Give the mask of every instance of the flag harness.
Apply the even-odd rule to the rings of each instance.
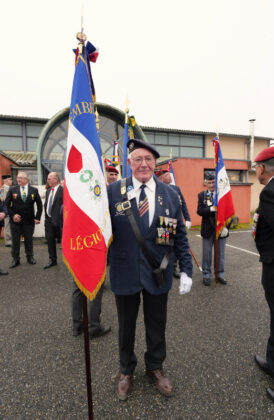
[[[167,251],[161,262],[160,267],[155,259],[151,254],[143,238],[134,216],[131,209],[131,204],[127,197],[126,188],[126,178],[122,178],[121,183],[122,208],[127,216],[129,221],[135,237],[143,253],[147,260],[153,268],[153,275],[157,285],[159,288],[163,286],[165,281],[164,274],[166,268],[169,262],[170,252],[170,247],[168,247]]]

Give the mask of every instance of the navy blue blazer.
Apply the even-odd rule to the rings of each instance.
[[[153,222],[146,233],[143,230],[135,197],[130,201],[133,213],[136,221],[149,249],[151,254],[160,265],[163,258],[166,253],[168,246],[160,245],[156,244],[156,227],[160,216],[166,216],[177,220],[175,243],[171,251],[169,263],[165,271],[165,284],[160,288],[158,288],[153,277],[153,269],[143,254],[136,240],[129,221],[125,213],[121,210],[120,205],[122,201],[121,191],[121,181],[115,182],[108,186],[108,192],[109,206],[112,224],[113,237],[113,241],[110,247],[110,282],[112,291],[116,294],[125,295],[131,295],[145,289],[151,294],[156,295],[166,293],[169,291],[172,285],[173,263],[174,258],[173,249],[179,260],[180,271],[185,273],[192,278],[192,261],[185,227],[183,221],[181,208],[177,193],[167,185],[155,179],[156,184],[155,203],[155,212]],[[126,179],[126,186],[132,185],[132,177]]]
[[[215,212],[210,212],[210,206],[214,204],[208,205],[207,203],[207,199],[206,194],[207,190],[203,191],[198,194],[198,203],[197,214],[201,216],[202,216],[201,231],[201,236],[205,238],[208,238],[212,236],[215,232]]]
[[[169,184],[170,187],[174,189],[177,193],[178,194],[184,219],[186,220],[184,221],[191,221],[187,206],[185,200],[181,191],[179,187],[176,185]]]
[[[260,194],[260,202],[259,207],[257,211],[259,215],[258,221],[257,223],[255,240],[257,248],[260,254],[260,261],[267,263],[274,263],[274,177],[263,189]]]

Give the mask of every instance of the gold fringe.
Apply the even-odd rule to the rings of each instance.
[[[225,221],[224,227],[226,227],[230,222],[235,215],[233,215],[228,219],[227,219],[226,223]],[[220,235],[221,231],[217,232],[216,233],[216,239],[218,239]]]
[[[105,279],[107,268],[107,258],[106,261],[104,272],[102,278],[101,278],[93,292],[90,292],[83,286],[75,275],[69,263],[63,253],[63,261],[69,271],[73,277],[78,287],[90,301],[94,300],[102,285]],[[112,234],[109,240],[107,249],[110,245],[113,239],[113,235]]]

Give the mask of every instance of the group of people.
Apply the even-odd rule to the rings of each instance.
[[[36,264],[33,249],[33,237],[35,225],[39,225],[43,209],[42,201],[37,188],[30,185],[28,176],[26,172],[19,171],[17,175],[17,186],[11,186],[11,179],[4,198],[1,202],[1,217],[6,220],[9,219],[9,224],[5,224],[5,238],[9,233],[8,226],[10,229],[10,241],[12,260],[10,267],[12,269],[20,265],[20,242],[23,237],[26,257],[28,263],[32,265]],[[59,235],[60,229],[60,208],[62,204],[63,194],[63,189],[60,183],[60,178],[56,172],[51,172],[48,176],[48,183],[49,187],[46,193],[46,197],[44,206],[45,216],[45,235],[47,240],[49,256],[49,262],[43,267],[46,269],[57,264],[56,239]]]
[[[116,389],[119,400],[126,400],[133,384],[133,376],[137,363],[137,358],[134,350],[136,323],[140,304],[142,299],[146,337],[146,350],[144,356],[146,374],[156,386],[159,392],[169,398],[173,393],[173,383],[162,368],[166,357],[166,331],[168,294],[171,288],[174,274],[175,260],[178,260],[179,294],[189,293],[192,286],[192,259],[186,230],[191,226],[190,217],[183,196],[178,188],[170,185],[170,174],[166,171],[156,169],[156,162],[160,155],[153,146],[139,139],[133,139],[128,141],[129,154],[128,158],[132,173],[130,177],[118,181],[118,170],[110,165],[107,169],[107,188],[113,235],[113,240],[108,253],[110,287],[115,296],[119,329],[119,362],[120,366]],[[257,178],[266,187],[261,191],[255,240],[263,266],[262,281],[271,316],[270,335],[267,346],[266,359],[256,354],[255,361],[263,371],[274,377],[274,147],[269,147],[262,152],[255,158]],[[36,188],[29,186],[26,173],[19,172],[17,178],[18,186],[9,188],[4,206],[0,207],[0,221],[8,214],[10,219],[12,242],[12,269],[20,264],[20,236],[24,235],[27,263],[34,264],[32,237],[35,224],[40,223],[42,208],[41,199]],[[205,180],[206,190],[199,193],[197,213],[202,217],[201,235],[203,239],[203,284],[209,287],[211,279],[212,250],[214,246],[215,233],[214,180],[214,174],[208,173]],[[50,260],[45,269],[57,264],[56,247],[56,238],[58,233],[63,191],[58,175],[53,172],[48,175],[49,189],[46,194],[45,207],[45,229]],[[109,332],[111,328],[101,324],[100,317],[103,286],[95,299],[88,308],[90,338],[101,336]],[[75,284],[72,295],[72,308],[73,336],[80,335],[83,329],[82,308],[82,293]],[[228,282],[224,277],[225,245],[229,230],[225,226],[218,240],[218,281],[224,285]],[[267,388],[268,395],[274,400],[274,390]],[[34,202],[38,208],[34,213]]]

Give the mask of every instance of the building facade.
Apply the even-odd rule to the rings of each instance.
[[[65,108],[50,119],[9,116],[0,115],[0,180],[2,175],[11,174],[15,183],[17,170],[27,170],[32,184],[37,185],[45,184],[47,175],[51,171],[57,171],[63,179],[66,154],[69,108]],[[212,142],[215,133],[196,131],[179,130],[142,126],[134,126],[134,137],[142,138],[155,145],[161,155],[160,161],[164,164],[172,156],[176,183],[181,188],[191,215],[193,225],[200,225],[200,217],[196,214],[197,206],[197,193],[204,189],[204,175],[207,170],[214,169],[214,153]],[[261,188],[251,167],[251,140],[250,136],[221,133],[219,136],[226,167],[231,185],[236,214],[241,223],[248,223],[250,218],[250,212],[256,209]],[[98,130],[103,158],[112,158],[113,150],[113,140],[117,139],[119,146],[119,155],[122,163],[124,135],[124,113],[116,108],[103,104],[96,104],[99,115],[99,126]],[[270,138],[256,136],[254,142],[254,156],[264,148],[270,145]]]

